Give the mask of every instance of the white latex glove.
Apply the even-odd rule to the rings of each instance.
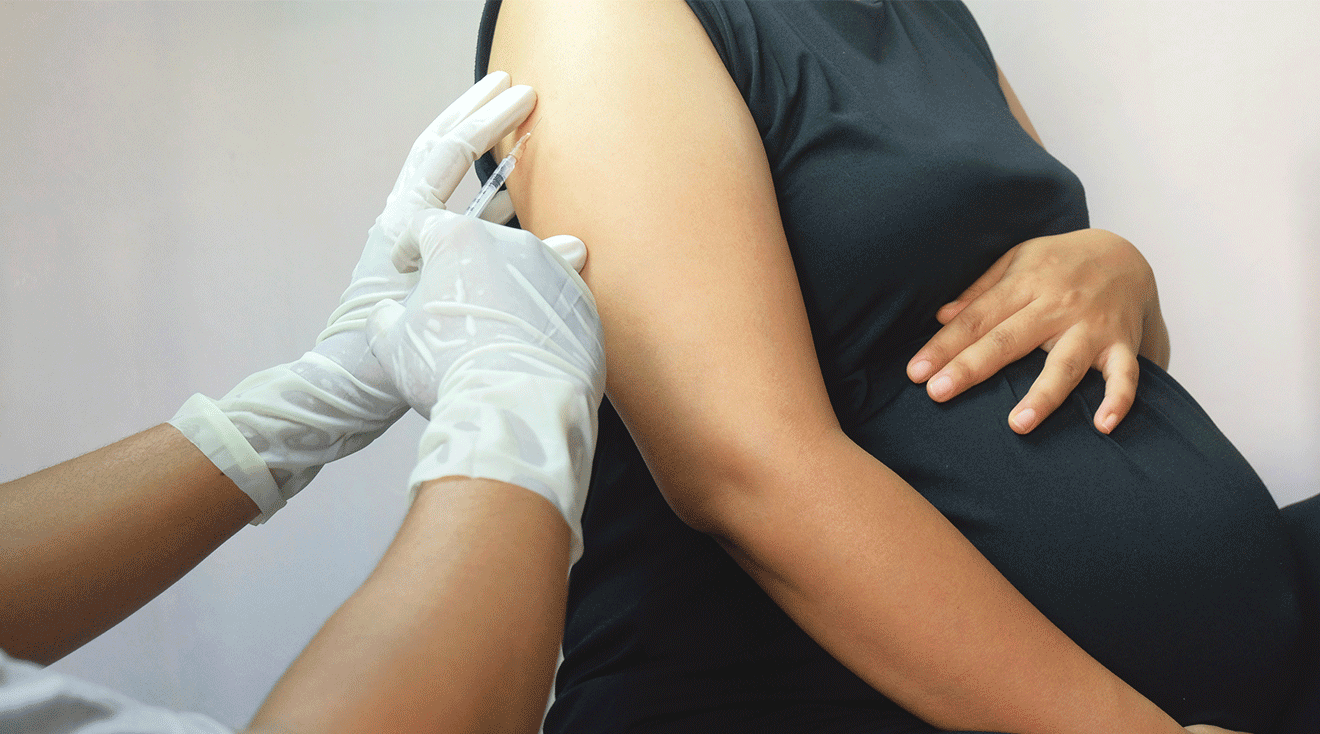
[[[597,432],[597,413],[605,385],[605,365],[600,323],[593,296],[565,255],[582,265],[586,248],[574,237],[557,237],[544,243],[531,234],[434,209],[418,216],[396,248],[396,262],[422,262],[420,282],[404,303],[381,301],[367,323],[372,350],[402,395],[430,421],[420,441],[418,464],[410,477],[411,494],[425,481],[450,476],[489,478],[521,486],[543,496],[560,510],[573,533],[572,562],[582,551],[580,520],[589,480]]]
[[[322,465],[363,448],[408,410],[370,351],[363,329],[368,312],[382,299],[403,298],[417,281],[417,275],[400,273],[391,260],[392,249],[418,211],[441,208],[477,157],[515,129],[531,112],[536,100],[530,87],[510,87],[509,75],[498,71],[487,76],[455,101],[416,139],[382,213],[373,225],[349,286],[313,349],[294,362],[265,370],[248,377],[217,402],[198,394],[188,400],[170,421],[256,502],[262,512],[252,523],[262,523],[314,478]],[[506,220],[513,213],[506,196],[488,207],[488,215]]]

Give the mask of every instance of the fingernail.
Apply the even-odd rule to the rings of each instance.
[[[1024,432],[1029,430],[1035,426],[1037,413],[1033,408],[1026,408],[1015,415],[1012,419],[1015,427],[1020,431]]]
[[[912,379],[917,382],[924,381],[930,374],[932,366],[930,361],[923,359],[912,366],[910,373]]]
[[[1111,413],[1102,421],[1103,432],[1107,434],[1111,433],[1115,427],[1118,421],[1118,415]]]
[[[932,395],[938,399],[942,399],[948,396],[953,390],[953,379],[948,375],[940,375],[931,382],[929,388]]]

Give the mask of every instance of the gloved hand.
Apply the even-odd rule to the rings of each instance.
[[[442,207],[476,157],[512,131],[531,113],[536,97],[529,86],[510,87],[509,75],[498,71],[487,76],[455,101],[416,139],[382,213],[368,233],[366,245],[351,282],[314,348],[296,361],[259,372],[247,378],[217,402],[199,394],[192,396],[170,421],[256,502],[262,512],[252,523],[262,523],[314,478],[322,465],[363,448],[408,410],[370,351],[363,328],[368,312],[382,299],[403,298],[418,280],[416,274],[400,273],[391,260],[391,250],[417,211]],[[507,220],[513,213],[506,196],[488,207],[486,215]]]
[[[435,210],[419,214],[396,247],[395,259],[406,267],[421,259],[421,280],[403,304],[384,299],[372,312],[367,327],[372,350],[404,398],[430,421],[421,439],[418,464],[410,477],[411,494],[424,482],[452,475],[494,479],[521,486],[545,497],[561,511],[573,533],[572,562],[582,551],[580,520],[588,486],[597,432],[597,411],[604,392],[605,364],[600,322],[592,294],[577,273],[585,259],[585,248],[577,238],[559,237],[543,242],[529,233]]]

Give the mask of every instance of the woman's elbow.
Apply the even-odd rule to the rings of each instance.
[[[851,443],[837,428],[799,429],[781,427],[773,437],[744,435],[735,440],[704,440],[700,451],[672,457],[666,462],[653,462],[657,470],[653,471],[662,494],[679,519],[697,531],[728,541],[743,534],[756,518],[790,504],[788,497],[800,494],[823,469],[820,465],[841,442]]]

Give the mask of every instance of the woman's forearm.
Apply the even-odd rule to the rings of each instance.
[[[780,470],[767,489],[734,495],[738,502],[723,506],[710,530],[782,608],[823,647],[872,686],[928,722],[944,728],[1036,734],[1180,733],[1177,723],[1087,655],[1033,607],[942,515],[900,478],[839,433],[825,439],[805,468]]]
[[[540,725],[552,681],[562,629],[567,583],[569,531],[559,512],[545,499],[522,488],[491,480],[454,477],[426,483],[383,559],[362,587],[339,608],[285,674],[254,718],[251,730],[300,734],[416,732],[536,732]]]
[[[257,506],[176,428],[163,424],[69,461],[0,485],[0,647],[16,657],[48,665],[118,623],[176,581],[259,513]]]

